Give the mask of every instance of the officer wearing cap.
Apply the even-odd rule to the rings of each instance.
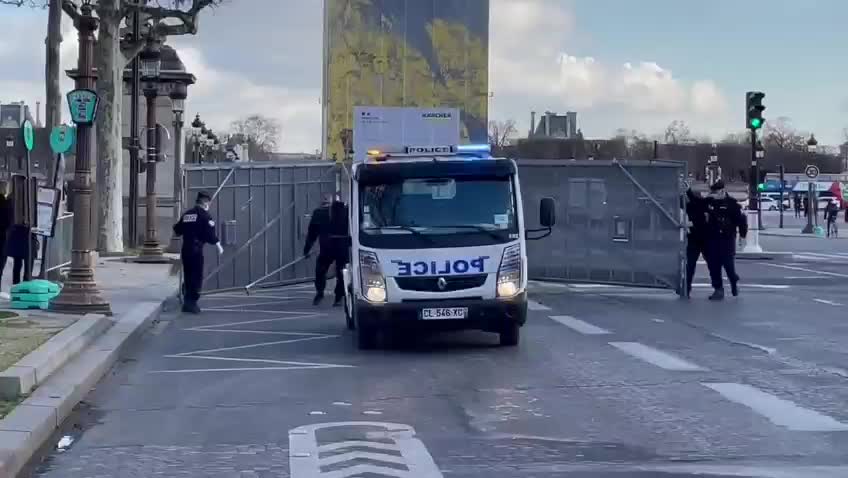
[[[706,202],[707,218],[707,261],[714,293],[708,298],[712,300],[723,300],[724,292],[722,277],[722,270],[726,271],[727,277],[730,282],[732,295],[738,296],[738,282],[739,278],[735,270],[736,235],[738,230],[742,240],[746,237],[748,228],[746,218],[738,201],[726,193],[724,184],[722,180],[718,180],[710,188],[711,192]]]
[[[196,205],[184,213],[177,224],[173,226],[174,234],[182,238],[181,260],[183,265],[184,281],[184,291],[183,312],[199,314],[198,302],[202,286],[204,267],[203,246],[208,243],[216,246],[219,254],[223,254],[223,248],[215,232],[215,224],[208,212],[212,199],[206,192],[200,192],[197,197]]]
[[[348,211],[345,203],[339,200],[330,194],[326,194],[320,207],[314,210],[309,226],[305,245],[303,251],[304,256],[308,256],[316,240],[319,242],[319,254],[316,261],[315,278],[316,294],[313,301],[313,305],[318,305],[323,299],[327,273],[331,265],[335,264],[336,281],[334,291],[335,298],[333,306],[339,306],[344,298],[343,269],[348,261],[349,253],[349,230]]]
[[[707,237],[707,218],[706,207],[707,199],[702,197],[700,193],[695,193],[687,183],[685,209],[688,217],[687,252],[686,250],[687,264],[687,296],[691,295],[693,281],[698,259],[701,255],[707,260],[707,252],[706,247]]]

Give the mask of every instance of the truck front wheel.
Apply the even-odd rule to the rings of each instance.
[[[520,326],[517,324],[512,324],[505,327],[499,334],[500,345],[513,347],[518,345],[520,340]]]

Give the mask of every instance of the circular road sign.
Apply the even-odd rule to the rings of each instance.
[[[55,154],[64,154],[71,150],[74,144],[76,129],[68,125],[59,125],[61,126],[54,127],[50,135],[50,144],[51,148]]]
[[[28,120],[25,120],[22,127],[23,133],[24,142],[27,150],[32,152],[34,145],[34,131],[32,123]]]
[[[813,165],[807,165],[805,168],[805,175],[810,179],[815,179],[819,176],[820,172],[819,168],[817,166]]]

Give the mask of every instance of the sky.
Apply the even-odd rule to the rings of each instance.
[[[660,133],[674,120],[684,120],[695,135],[717,139],[744,128],[744,94],[751,89],[765,92],[766,118],[789,117],[797,129],[814,132],[822,145],[844,142],[842,131],[848,124],[848,91],[843,86],[848,76],[848,63],[842,53],[848,46],[844,19],[848,17],[848,0],[773,0],[761,2],[669,0],[491,0],[490,31],[490,120],[515,120],[521,135],[530,127],[530,111],[578,111],[578,124],[588,138],[610,137],[619,127],[651,135]],[[187,109],[191,119],[197,112],[216,132],[225,132],[232,121],[255,113],[278,119],[282,126],[281,151],[313,152],[320,147],[321,121],[322,0],[230,0],[226,5],[202,14],[197,35],[168,39],[198,81],[190,88]],[[43,102],[45,11],[0,5],[0,101]],[[76,64],[76,35],[68,21],[64,22],[63,70]]]

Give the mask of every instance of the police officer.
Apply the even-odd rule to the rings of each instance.
[[[722,269],[724,269],[730,282],[732,295],[738,296],[738,282],[739,278],[735,270],[736,235],[738,229],[740,237],[744,239],[747,234],[747,221],[739,203],[726,193],[723,180],[719,180],[710,187],[711,193],[706,202],[707,218],[707,261],[714,293],[708,298],[712,300],[724,300],[724,291],[722,279]]]
[[[333,306],[337,306],[341,303],[344,296],[343,269],[348,260],[349,242],[348,214],[346,205],[329,194],[324,196],[321,206],[313,211],[303,252],[304,257],[308,255],[317,239],[319,243],[319,254],[316,261],[315,278],[316,294],[312,305],[317,305],[322,301],[326,284],[326,275],[331,265],[335,263],[336,284],[334,290],[335,298]]]
[[[697,263],[699,257],[702,256],[708,261],[706,248],[707,232],[707,213],[706,204],[707,200],[700,195],[696,193],[689,187],[686,192],[687,200],[686,207],[686,211],[688,218],[687,250],[686,254],[687,258],[687,296],[691,295],[692,285]]]
[[[223,254],[223,248],[215,232],[215,224],[208,212],[211,202],[211,198],[206,192],[200,192],[197,197],[196,205],[184,213],[177,224],[173,226],[174,234],[182,238],[181,260],[183,265],[184,281],[184,291],[183,312],[198,314],[200,310],[197,303],[199,299],[202,286],[204,267],[203,244],[211,244],[216,246],[219,254]]]

